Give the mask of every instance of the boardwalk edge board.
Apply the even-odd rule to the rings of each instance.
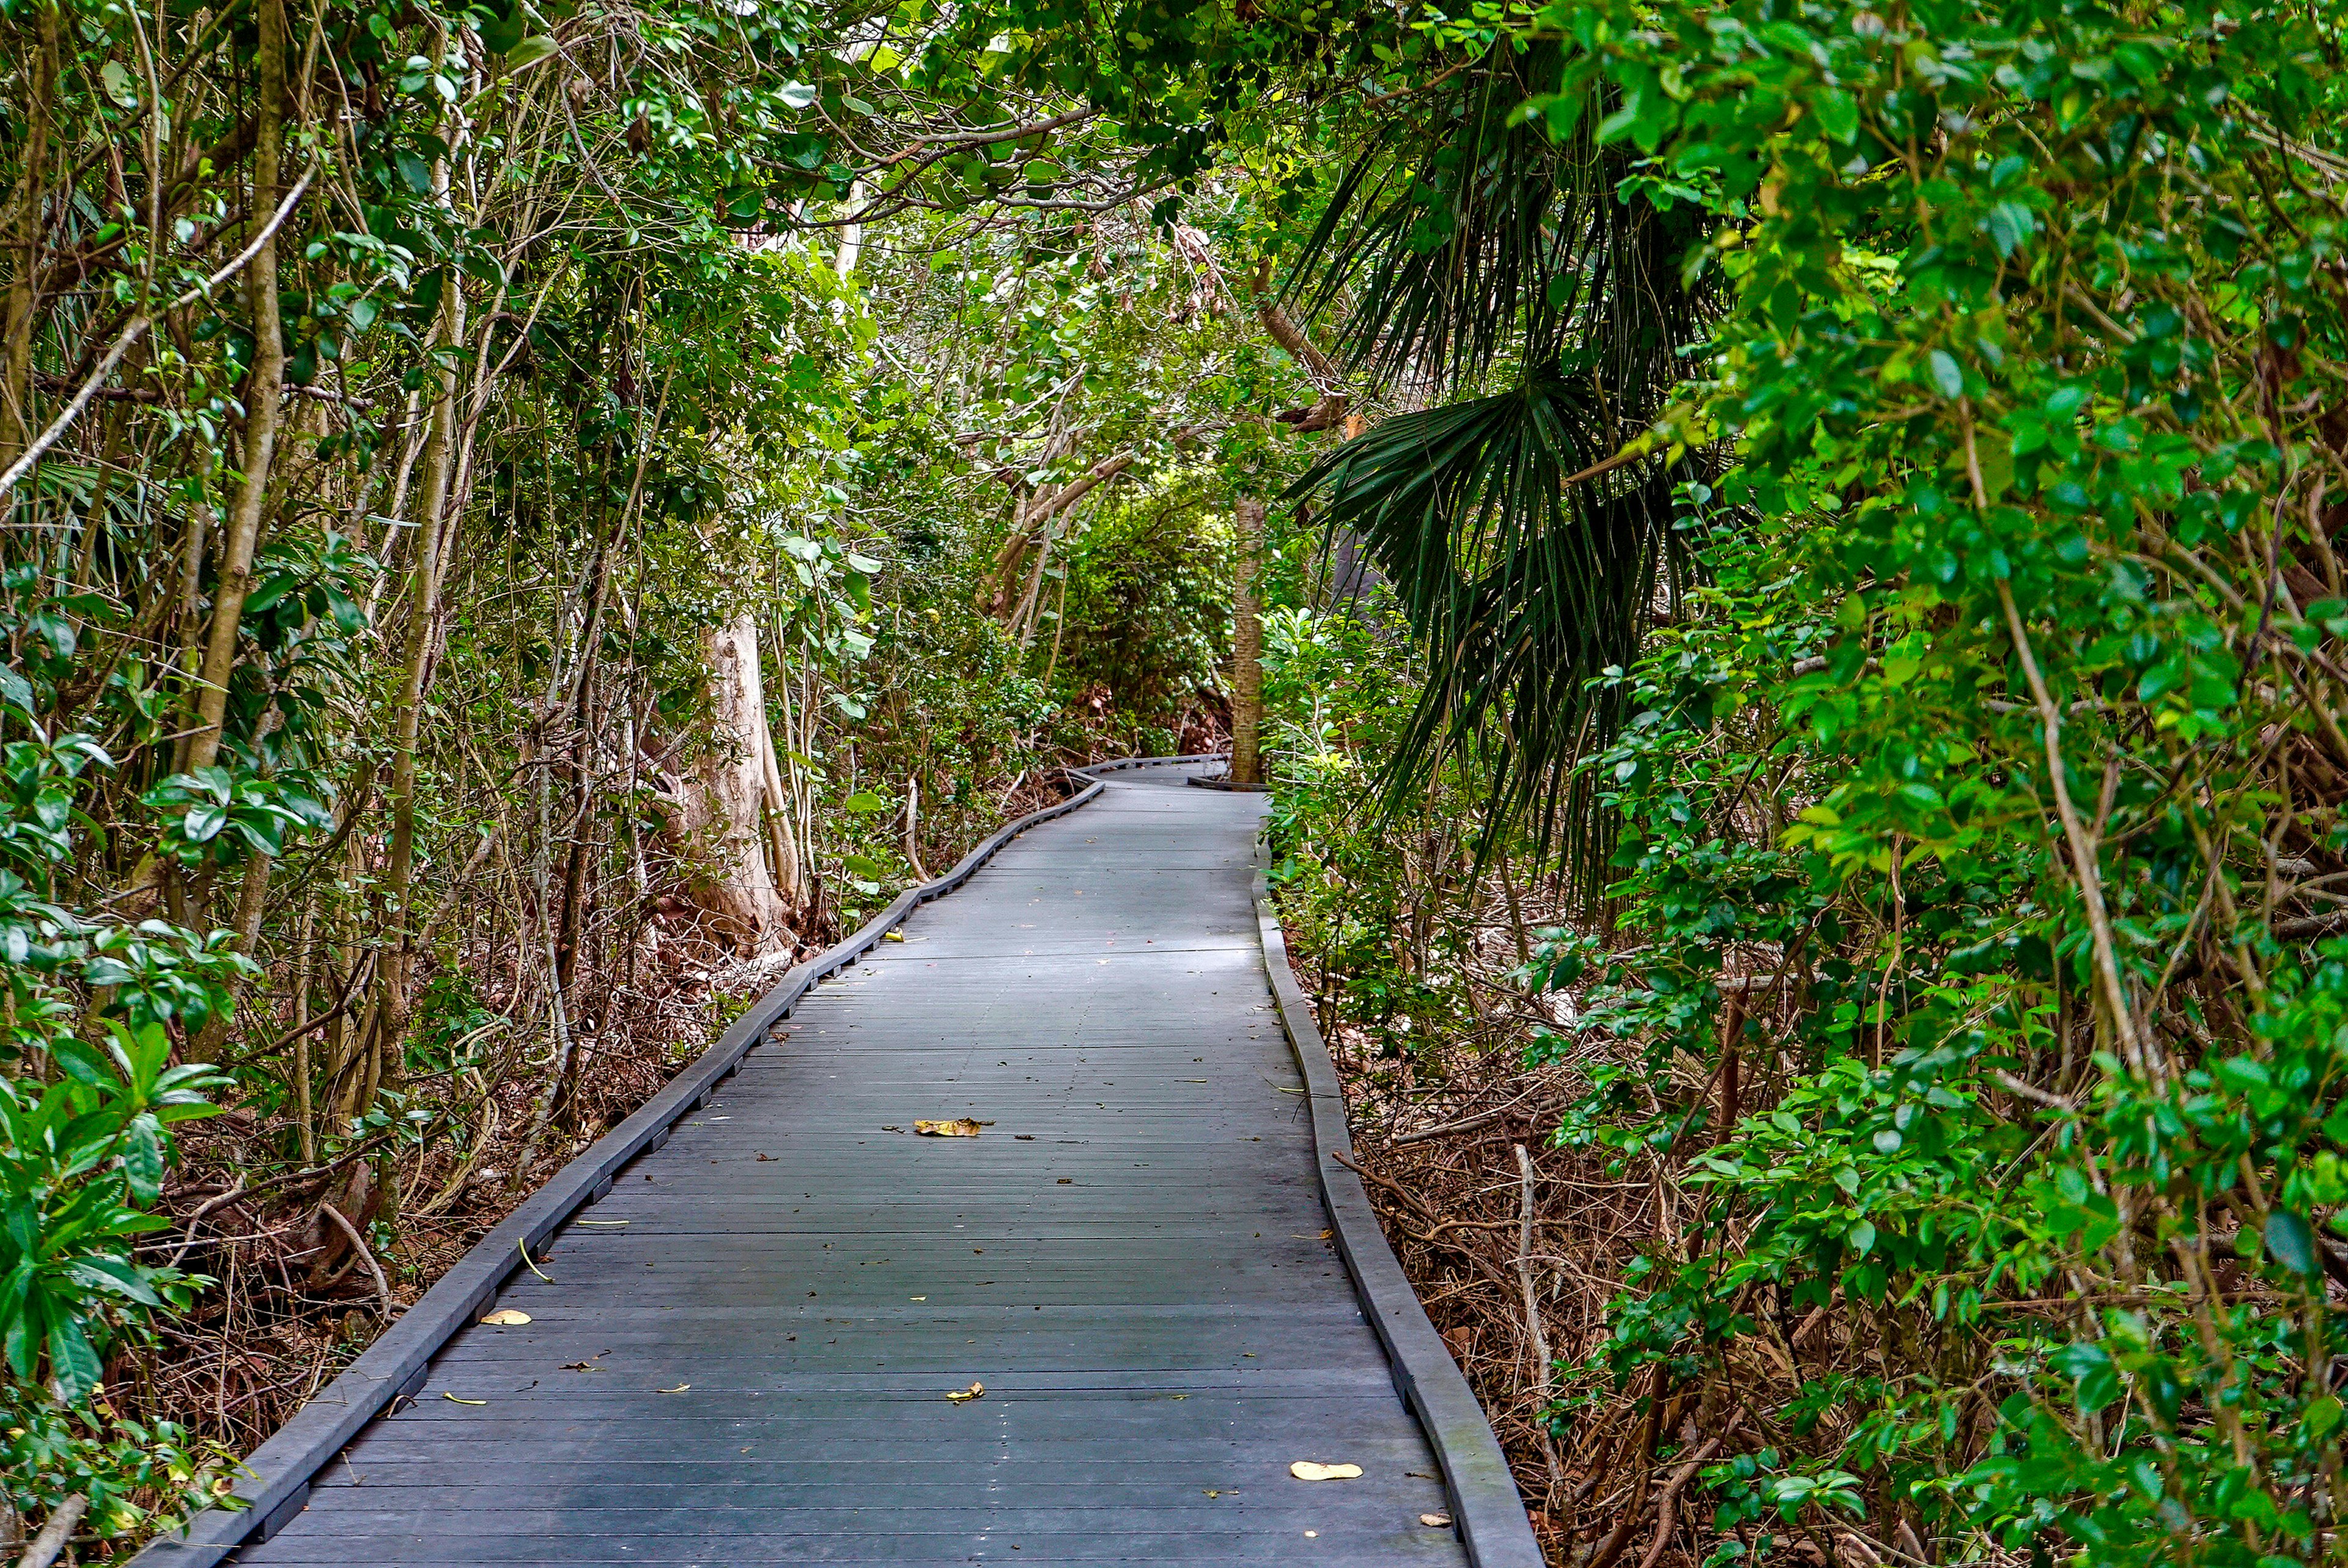
[[[371,1345],[247,1459],[232,1493],[247,1505],[239,1510],[205,1509],[182,1530],[150,1541],[130,1562],[145,1568],[215,1568],[248,1542],[266,1541],[303,1511],[313,1479],[369,1423],[398,1399],[421,1393],[432,1357],[489,1307],[506,1280],[523,1266],[524,1252],[542,1245],[573,1214],[604,1194],[623,1165],[664,1143],[675,1122],[701,1105],[815,986],[857,962],[922,905],[953,892],[1021,833],[1088,804],[1107,789],[1094,774],[1142,766],[1173,765],[1210,760],[1205,755],[1128,759],[1066,771],[1091,782],[1061,802],[1013,821],[987,837],[944,875],[904,892],[850,937],[793,969],[646,1103],[576,1158],[492,1229]]]
[[[1385,1349],[1398,1392],[1416,1415],[1440,1463],[1460,1538],[1475,1568],[1542,1568],[1544,1560],[1506,1458],[1478,1400],[1439,1336],[1386,1240],[1361,1179],[1335,1158],[1352,1153],[1344,1103],[1331,1054],[1288,958],[1285,938],[1269,893],[1267,845],[1259,840],[1253,893],[1265,965],[1285,1033],[1304,1079],[1322,1192],[1336,1241],[1365,1311]]]

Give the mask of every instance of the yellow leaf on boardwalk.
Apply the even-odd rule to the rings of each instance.
[[[1364,1473],[1360,1466],[1349,1463],[1325,1464],[1304,1460],[1300,1460],[1292,1464],[1289,1471],[1292,1477],[1303,1481],[1314,1481],[1355,1479],[1361,1477]]]
[[[985,1391],[982,1382],[974,1381],[965,1389],[948,1391],[945,1397],[951,1401],[958,1403],[964,1402],[983,1398]]]
[[[505,1308],[492,1312],[479,1320],[483,1325],[499,1326],[520,1326],[530,1323],[533,1319],[526,1313],[515,1308]]]
[[[979,1135],[983,1123],[968,1118],[949,1120],[916,1120],[913,1130],[917,1134],[942,1137],[974,1137]]]

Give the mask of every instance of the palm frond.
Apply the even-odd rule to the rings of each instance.
[[[1587,888],[1610,836],[1571,764],[1611,734],[1621,718],[1614,697],[1591,689],[1592,677],[1632,660],[1650,622],[1663,571],[1676,573],[1670,526],[1675,474],[1658,462],[1567,487],[1564,480],[1608,455],[1607,418],[1590,376],[1565,376],[1551,365],[1509,392],[1390,418],[1323,461],[1290,488],[1289,500],[1319,495],[1327,528],[1350,530],[1388,583],[1423,646],[1429,667],[1423,691],[1381,782],[1389,809],[1413,799],[1448,756],[1472,753],[1490,782],[1495,818],[1527,822],[1540,858],[1561,850],[1570,876]]]
[[[1510,123],[1518,105],[1557,86],[1558,56],[1541,46],[1519,54],[1498,48],[1380,124],[1342,175],[1287,288],[1303,314],[1336,317],[1334,341],[1356,372],[1416,401],[1438,385],[1461,402],[1393,416],[1320,465],[1290,492],[1321,496],[1330,529],[1353,531],[1394,590],[1430,663],[1427,684],[1383,778],[1389,809],[1413,795],[1447,757],[1467,754],[1484,776],[1497,818],[1529,825],[1540,857],[1562,849],[1569,872],[1588,891],[1612,833],[1573,763],[1608,740],[1620,719],[1613,698],[1590,690],[1593,676],[1636,659],[1663,571],[1676,572],[1670,520],[1675,472],[1655,461],[1568,487],[1564,483],[1646,431],[1682,377],[1681,354],[1707,332],[1707,303],[1683,282],[1682,264],[1702,215],[1687,206],[1666,211],[1622,193],[1632,155],[1591,137],[1604,106],[1586,106],[1574,131],[1555,140],[1538,124]],[[1498,380],[1513,384],[1497,395],[1473,395]]]
[[[1667,212],[1617,193],[1631,166],[1623,150],[1598,146],[1585,130],[1556,140],[1537,123],[1511,123],[1519,105],[1558,86],[1559,56],[1546,45],[1520,54],[1499,48],[1375,129],[1340,176],[1285,284],[1285,297],[1309,320],[1335,314],[1334,340],[1349,366],[1380,386],[1401,382],[1465,393],[1496,369],[1548,362],[1593,369],[1617,401],[1638,408],[1678,379],[1676,351],[1703,330],[1695,302],[1680,282],[1680,261],[1700,233],[1701,214],[1685,206]]]

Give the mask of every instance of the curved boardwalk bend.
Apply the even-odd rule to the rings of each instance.
[[[159,1542],[141,1561],[264,1565],[633,1563],[728,1565],[865,1563],[1538,1564],[1539,1558],[1490,1435],[1401,1278],[1351,1177],[1325,1158],[1344,1127],[1326,1060],[1256,903],[1261,797],[1185,788],[1183,769],[1107,771],[1098,799],[1011,839],[978,876],[803,999],[664,1136],[635,1128],[573,1214],[509,1222],[378,1346],[387,1358],[354,1368],[256,1459],[252,1514],[204,1516],[191,1540]],[[1359,1464],[1361,1479],[1310,1483],[1290,1478],[1294,1460]],[[917,1117],[987,1122],[977,1138],[915,1137]],[[373,1421],[374,1375],[412,1390]],[[521,1327],[475,1323],[491,1307],[530,1314]],[[518,1240],[534,1233],[544,1274],[521,1267]],[[1464,1532],[1420,1517],[1457,1513]]]

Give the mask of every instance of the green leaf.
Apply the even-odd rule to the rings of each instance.
[[[1964,393],[1964,380],[1962,369],[1955,359],[1944,350],[1934,349],[1928,356],[1928,364],[1934,384],[1944,396],[1952,400],[1962,396]]]
[[[122,1158],[125,1175],[135,1196],[144,1203],[151,1203],[159,1196],[164,1170],[164,1161],[159,1137],[159,1126],[151,1116],[142,1115],[132,1121]]]
[[[84,1084],[96,1084],[114,1078],[110,1063],[106,1057],[87,1043],[69,1036],[61,1036],[50,1040],[48,1047],[53,1061],[71,1078]]]
[[[67,1402],[77,1403],[98,1386],[103,1374],[100,1360],[77,1318],[67,1316],[53,1322],[48,1331],[47,1341],[53,1372]]]
[[[1857,103],[1849,93],[1838,88],[1828,88],[1821,91],[1812,99],[1811,107],[1818,120],[1821,130],[1832,139],[1845,146],[1852,144],[1857,137],[1859,119]]]
[[[67,1274],[78,1283],[100,1291],[121,1296],[142,1305],[158,1307],[163,1304],[144,1276],[135,1266],[115,1258],[92,1256],[75,1260],[67,1266]]]
[[[890,809],[889,804],[882,797],[870,791],[860,791],[850,794],[844,803],[845,809],[850,812],[864,815],[882,813]]]
[[[2321,1264],[2315,1250],[2317,1243],[2307,1219],[2291,1211],[2279,1209],[2270,1212],[2263,1232],[2265,1248],[2270,1256],[2302,1276],[2313,1277],[2321,1272]]]
[[[430,165],[415,152],[399,149],[394,155],[396,169],[402,180],[413,193],[418,196],[428,196],[433,189],[433,172]]]
[[[523,39],[506,54],[509,71],[519,71],[559,53],[559,46],[551,36],[534,36]]]

